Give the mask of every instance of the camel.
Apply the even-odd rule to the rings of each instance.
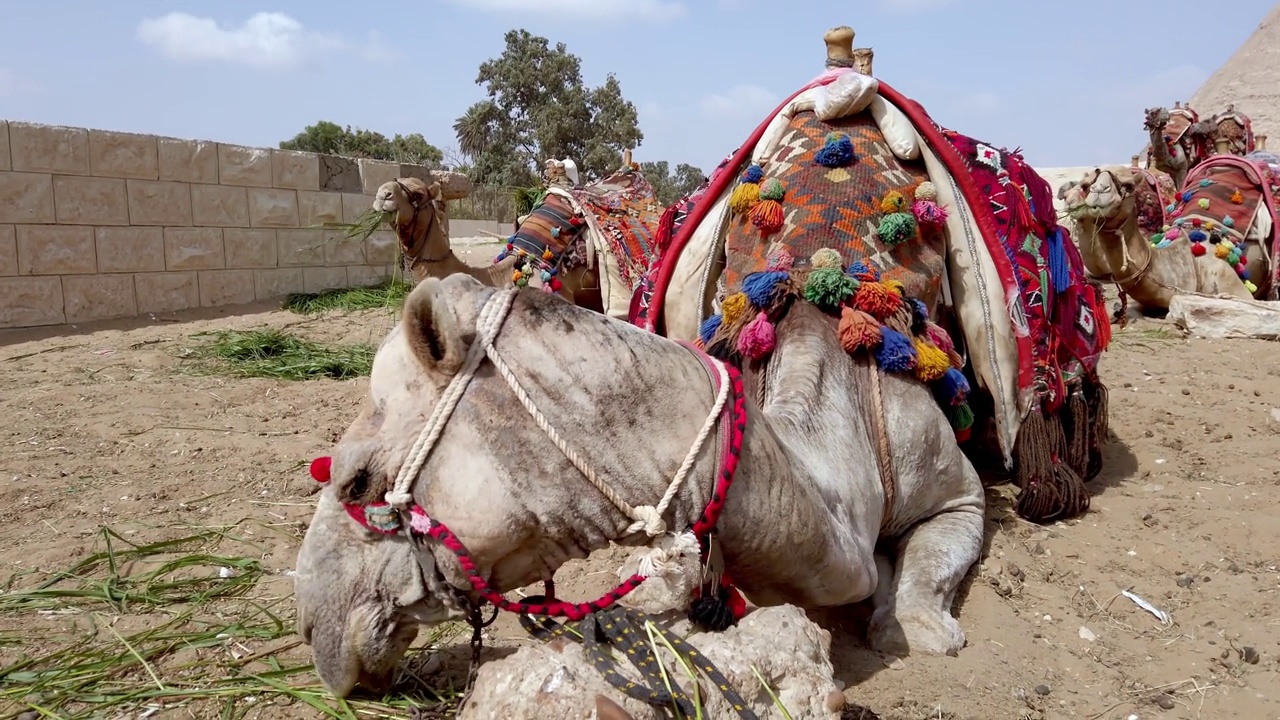
[[[1189,238],[1182,235],[1162,247],[1156,247],[1139,228],[1135,194],[1140,170],[1122,166],[1108,166],[1093,169],[1078,183],[1076,192],[1067,192],[1068,212],[1075,221],[1080,232],[1082,246],[1093,244],[1114,274],[1113,279],[1124,293],[1146,308],[1168,309],[1169,302],[1177,292],[1186,291],[1246,298],[1252,297],[1232,266],[1211,254],[1193,255]],[[1249,267],[1259,277],[1265,276],[1264,259],[1250,257]]]
[[[1150,167],[1169,174],[1176,187],[1182,187],[1188,172],[1203,157],[1203,140],[1197,135],[1208,128],[1200,124],[1198,116],[1189,106],[1185,107],[1176,102],[1173,111],[1162,107],[1150,108],[1145,111],[1144,129],[1148,132],[1150,143],[1147,150]]]
[[[583,187],[579,186],[577,166],[570,160],[547,160],[544,177],[548,197],[545,206],[550,214],[530,226],[536,234],[557,221],[555,214],[579,216],[573,219],[585,229],[583,241],[572,240],[564,251],[565,260],[555,260],[557,268],[552,281],[549,273],[522,267],[520,258],[505,251],[490,267],[478,269],[459,261],[451,249],[446,206],[432,187],[412,178],[402,178],[382,184],[375,195],[372,210],[389,214],[416,281],[458,273],[467,274],[492,287],[511,287],[522,274],[535,285],[554,291],[569,301],[620,319],[626,318],[632,293],[631,276],[639,274],[634,267],[623,268],[619,255],[645,269],[653,257],[644,250],[632,253],[623,236],[652,235],[653,228],[645,225],[645,217],[616,217],[620,197],[632,204],[648,199],[652,201],[651,217],[654,225],[661,210],[653,196],[652,189],[630,162],[629,150],[624,156],[624,167],[612,176]],[[518,219],[517,230],[529,220],[528,214]],[[592,206],[592,200],[606,196],[599,206]]]
[[[1068,215],[1074,230],[1073,235],[1077,241],[1086,275],[1090,280],[1109,283],[1112,279],[1112,269],[1100,244],[1082,238],[1079,223]],[[1069,208],[1081,205],[1084,199],[1079,180],[1070,180],[1062,184],[1057,191],[1057,196],[1059,200],[1063,201],[1064,207]]]
[[[477,602],[476,576],[499,594],[548,578],[565,562],[610,545],[659,545],[645,551],[659,583],[664,549],[681,544],[666,529],[687,528],[719,506],[712,542],[736,586],[757,606],[835,607],[870,599],[874,608],[867,631],[872,648],[896,654],[957,654],[966,636],[950,609],[959,583],[982,553],[984,489],[929,388],[909,375],[887,374],[844,350],[831,318],[801,300],[777,323],[776,345],[766,372],[747,369],[743,376],[688,346],[528,289],[490,289],[468,275],[421,282],[406,300],[401,322],[384,339],[374,358],[367,403],[334,448],[316,512],[299,551],[295,584],[300,634],[313,650],[316,671],[331,693],[346,697],[358,686],[384,691],[418,627],[461,617]],[[877,443],[887,443],[897,482],[886,487],[878,470]],[[457,542],[468,550],[476,575],[468,575],[458,559]],[[513,410],[513,392],[528,411]]]

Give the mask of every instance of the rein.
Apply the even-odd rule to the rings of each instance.
[[[402,239],[401,245],[407,258],[412,262],[435,263],[441,262],[447,259],[452,251],[447,248],[445,254],[435,258],[421,258],[416,256],[415,250],[425,244],[435,226],[439,221],[438,212],[433,212],[429,223],[419,243],[415,238],[417,222],[421,209],[421,200],[415,200],[409,189],[397,178],[395,183],[402,191],[413,209],[413,213],[409,222],[411,246],[406,246]]]
[[[739,462],[746,421],[745,395],[739,371],[685,344],[711,371],[717,398],[697,438],[657,506],[631,506],[595,473],[540,412],[493,345],[519,291],[512,289],[494,291],[482,308],[477,319],[477,337],[460,372],[454,376],[422,430],[384,501],[367,505],[343,503],[349,516],[367,529],[385,535],[406,534],[420,552],[427,552],[421,541],[429,536],[452,552],[465,573],[472,590],[482,601],[513,613],[563,617],[578,621],[591,613],[608,608],[652,576],[661,574],[672,551],[656,549],[641,562],[641,570],[595,601],[576,603],[548,599],[544,602],[511,601],[492,588],[480,572],[465,545],[446,526],[413,501],[411,489],[483,359],[489,359],[542,430],[595,488],[633,521],[624,534],[643,531],[653,539],[668,532],[662,516],[674,498],[717,424],[723,431],[723,451],[710,500],[689,531],[707,551]],[[321,484],[329,481],[330,458],[318,458],[311,466],[312,476]]]

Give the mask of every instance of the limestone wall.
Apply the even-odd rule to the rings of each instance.
[[[426,167],[156,136],[0,121],[0,328],[59,324],[252,302],[304,291],[376,283],[387,276],[395,259],[395,241],[391,232],[378,232],[362,243],[345,239],[342,231],[317,228],[325,222],[352,222],[369,206],[378,185],[400,176],[428,177]]]

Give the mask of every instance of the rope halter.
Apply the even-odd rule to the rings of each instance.
[[[662,535],[668,531],[663,515],[683,484],[707,440],[712,435],[723,412],[731,387],[727,366],[718,360],[710,362],[717,375],[718,387],[715,401],[697,437],[657,505],[630,506],[562,436],[535,404],[497,350],[494,343],[512,307],[518,290],[513,288],[494,291],[480,310],[476,323],[476,338],[461,369],[450,381],[402,465],[392,488],[385,496],[385,502],[406,513],[413,504],[412,487],[483,360],[488,358],[536,424],[583,476],[621,512],[632,521],[625,534],[643,531],[650,539]]]

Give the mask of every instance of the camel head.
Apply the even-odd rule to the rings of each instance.
[[[398,487],[465,545],[478,571],[498,593],[544,580],[565,561],[624,537],[631,521],[591,487],[513,396],[513,390],[487,359],[460,396],[416,473],[410,465],[413,447],[464,365],[482,324],[480,312],[497,291],[459,273],[420,282],[405,301],[401,321],[384,339],[372,363],[367,402],[334,447],[317,508],[298,555],[295,587],[300,635],[312,648],[316,671],[329,691],[344,697],[360,686],[377,691],[387,688],[418,626],[433,625],[465,615],[474,591],[456,556],[437,540],[407,537],[402,528],[387,535],[368,528],[379,517],[370,506],[383,502],[403,471],[408,482]],[[676,365],[688,352],[664,339],[572,306],[544,292],[517,293],[494,345],[513,375],[565,438],[583,448],[599,430],[596,403],[621,407],[651,381],[606,368],[628,367],[631,350],[654,352]],[[620,494],[661,496],[660,473],[647,465],[670,462],[670,457],[615,460],[591,452],[593,464],[616,480]],[[638,432],[660,434],[673,423],[670,415],[638,418]],[[684,453],[702,418],[691,416],[671,454]],[[575,332],[573,344],[548,342],[547,333]],[[705,388],[706,372],[697,366],[683,376]],[[593,347],[589,372],[579,361],[582,346]]]
[[[1144,128],[1149,132],[1155,130],[1163,130],[1168,124],[1170,120],[1170,114],[1167,108],[1161,107],[1156,107],[1152,108],[1148,108],[1145,112]]]
[[[429,183],[418,178],[406,177],[384,183],[377,190],[372,206],[374,211],[385,213],[389,215],[405,256],[411,260],[416,260],[430,241],[448,245],[446,198],[439,181]]]
[[[1128,219],[1134,213],[1134,195],[1137,179],[1133,168],[1122,166],[1108,166],[1091,170],[1080,180],[1073,184],[1064,185],[1059,191],[1069,215],[1074,219],[1092,219],[1106,221],[1109,226]]]

